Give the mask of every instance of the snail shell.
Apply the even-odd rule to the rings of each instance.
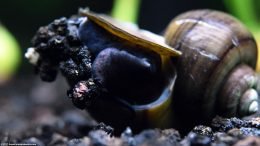
[[[176,73],[173,65],[170,59],[172,57],[176,57],[181,55],[180,51],[176,50],[165,43],[163,37],[138,29],[133,29],[127,28],[123,25],[110,17],[104,15],[100,15],[87,11],[81,11],[81,15],[88,17],[81,25],[79,29],[79,35],[82,41],[90,50],[95,55],[93,66],[99,69],[102,63],[95,60],[106,58],[107,54],[116,50],[110,48],[123,48],[123,51],[130,52],[139,56],[158,56],[147,59],[158,60],[156,66],[160,68],[166,82],[162,89],[154,89],[159,91],[158,97],[146,103],[130,102],[123,97],[101,98],[96,101],[93,109],[87,109],[93,117],[99,121],[102,121],[119,129],[123,130],[127,126],[131,126],[133,129],[138,130],[150,127],[169,127],[172,123],[172,111],[171,107],[173,88],[176,77]],[[100,47],[96,45],[99,42],[105,42]],[[94,75],[105,69],[103,68],[98,71],[94,71]],[[137,100],[140,99],[144,99],[144,97],[133,97]],[[94,33],[99,37],[90,37]],[[129,68],[129,66],[124,66],[124,68]],[[134,78],[129,75],[129,79]],[[93,39],[98,38],[98,41]],[[89,30],[91,25],[93,27]],[[113,64],[109,67],[112,68]],[[121,84],[127,84],[128,82]],[[151,90],[147,92],[152,92]],[[104,51],[109,50],[111,51]]]
[[[117,128],[123,129],[127,126],[131,126],[135,129],[140,129],[150,127],[162,127],[160,128],[173,127],[182,128],[183,124],[188,127],[193,124],[206,122],[217,114],[225,116],[242,116],[256,111],[256,102],[258,98],[255,88],[257,78],[253,69],[256,65],[257,51],[255,40],[245,27],[237,20],[231,16],[220,12],[208,10],[201,10],[184,13],[175,18],[169,25],[165,34],[166,45],[162,37],[155,37],[151,34],[147,35],[144,31],[126,28],[116,21],[109,17],[88,12],[80,12],[88,18],[81,25],[79,29],[79,35],[81,40],[90,50],[95,55],[93,66],[100,71],[94,71],[94,76],[103,70],[102,63],[110,60],[109,59],[100,63],[95,60],[107,58],[107,53],[116,52],[116,48],[120,48],[124,51],[129,52],[138,56],[149,56],[148,59],[155,60],[155,66],[160,68],[166,81],[162,89],[158,88],[153,90],[160,90],[156,98],[142,103],[138,102],[139,99],[144,99],[144,97],[134,97],[135,102],[131,102],[123,97],[101,98],[97,100],[93,109],[88,109],[94,118],[100,121],[103,121]],[[109,64],[112,69],[115,64]],[[122,70],[114,70],[114,72],[119,72]],[[176,76],[175,67],[177,71],[177,79]],[[173,96],[173,85],[175,87]],[[96,45],[101,41],[101,45]]]
[[[258,96],[255,88],[257,78],[254,69],[256,65],[257,55],[257,48],[256,43],[252,35],[238,20],[231,16],[221,12],[209,10],[196,10],[184,13],[173,19],[167,28],[165,35],[166,43],[175,48],[183,53],[182,56],[175,60],[176,62],[177,74],[178,76],[176,80],[174,97],[173,98],[175,110],[181,113],[180,116],[186,114],[191,119],[197,119],[194,121],[200,121],[209,120],[217,114],[228,117],[235,116],[243,116],[256,111],[256,103]],[[254,106],[250,110],[249,106]]]

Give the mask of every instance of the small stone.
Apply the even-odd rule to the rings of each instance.
[[[81,139],[72,139],[67,142],[67,146],[88,146],[92,143],[91,142],[89,137],[84,137]]]
[[[112,137],[106,132],[102,130],[94,130],[96,131],[91,131],[88,136],[89,136],[89,137],[91,141],[91,145],[103,146],[108,145],[117,145],[114,138]]]
[[[177,130],[173,129],[166,129],[161,131],[163,136],[167,137],[167,138],[172,145],[178,145],[181,140],[181,138],[180,134]]]
[[[150,130],[145,130],[139,134],[134,137],[135,141],[136,141],[136,145],[141,145],[158,146],[170,146],[174,145],[172,140],[175,140],[171,138],[173,135],[168,133],[167,135],[167,131],[163,132],[161,130],[157,129],[151,130],[153,129],[148,129]],[[178,145],[180,144],[175,144]],[[176,139],[178,139],[177,137]]]
[[[260,136],[260,129],[256,128],[250,128],[243,127],[239,129],[241,130],[240,131],[244,134],[242,135],[249,136]]]
[[[260,138],[259,137],[255,137],[252,136],[248,137],[244,139],[237,142],[234,146],[259,146],[260,144]]]
[[[238,139],[229,135],[225,134],[227,133],[221,132],[218,132],[214,133],[214,142],[219,143],[225,144],[228,145],[233,145]]]
[[[108,135],[112,136],[113,135],[114,129],[112,127],[101,122],[102,123],[99,123],[96,127],[95,125],[94,130],[100,130],[105,131]]]
[[[181,144],[187,146],[185,145],[196,146],[210,146],[211,142],[211,138],[207,136],[205,136],[192,132],[190,132],[186,138],[182,141],[181,140]]]
[[[233,127],[239,128],[245,126],[246,124],[245,125],[246,122],[242,120],[235,117],[234,117],[230,119],[231,123],[235,126]]]
[[[77,146],[83,141],[80,139],[72,139],[67,142],[67,146]]]
[[[236,128],[234,128],[230,130],[226,133],[229,135],[235,137],[242,138],[243,137],[243,133],[240,129]]]
[[[256,128],[260,128],[260,117],[257,117],[253,118],[249,120],[248,119],[248,123],[251,127],[252,126]]]
[[[213,136],[213,132],[211,128],[206,126],[200,125],[195,127],[194,127],[193,131],[192,129],[193,132],[201,135],[210,137],[211,139]]]
[[[133,134],[131,128],[129,127],[127,127],[125,131],[121,134],[121,138],[124,144],[124,145],[135,146],[136,144],[136,142],[134,138],[133,139]]]
[[[218,116],[214,118],[211,124],[211,126],[212,126],[214,130],[218,131],[222,131],[225,132],[233,128],[234,128],[234,126],[231,120],[230,119],[226,119]]]
[[[48,145],[59,145],[66,144],[68,140],[68,138],[61,135],[57,133],[55,133],[52,135],[52,139]]]
[[[44,146],[45,144],[41,141],[38,139],[34,137],[30,137],[32,138],[26,139],[23,141],[21,142],[24,144],[28,144],[26,145],[32,144],[30,145]]]

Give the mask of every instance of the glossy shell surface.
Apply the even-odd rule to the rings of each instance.
[[[177,109],[184,108],[181,110],[188,112],[194,110],[194,113],[200,113],[204,117],[208,118],[216,114],[216,110],[218,102],[219,92],[232,69],[233,69],[240,64],[246,64],[251,67],[255,68],[257,56],[257,49],[255,40],[251,34],[238,20],[231,16],[221,12],[208,10],[197,10],[184,13],[172,20],[166,31],[165,37],[167,44],[182,52],[183,54],[180,58],[176,60],[177,68],[177,78],[175,87],[176,95],[174,101],[185,107],[178,106]]]

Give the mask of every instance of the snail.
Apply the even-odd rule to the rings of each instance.
[[[96,100],[93,109],[91,107],[87,109],[95,119],[102,121],[106,121],[108,124],[120,129],[124,129],[126,126],[130,126],[137,130],[147,127],[169,127],[172,121],[171,114],[171,102],[172,92],[176,77],[175,68],[171,61],[171,57],[176,57],[181,55],[181,53],[168,45],[164,42],[164,38],[143,30],[128,28],[116,21],[104,15],[98,15],[92,12],[86,11],[80,13],[88,19],[82,22],[79,28],[79,36],[81,40],[90,50],[92,52],[95,59],[92,65],[92,73],[94,78],[108,90],[108,93],[105,98],[98,98],[101,100]]]
[[[81,109],[87,109],[94,118],[122,131],[127,125],[137,131],[146,128],[156,127],[163,128],[173,127],[179,129],[199,123],[205,123],[218,114],[222,116],[244,116],[258,111],[257,75],[254,71],[257,57],[257,48],[254,38],[249,32],[239,21],[225,13],[211,10],[200,10],[187,12],[174,18],[168,26],[163,37],[135,28],[129,27],[105,15],[96,14],[87,10],[81,10],[79,19],[73,23],[69,21],[70,25],[75,23],[76,37],[78,47],[82,49],[78,55],[81,59],[83,53],[92,55],[84,60],[71,57],[79,49],[75,49],[70,53],[52,58],[43,58],[49,55],[31,47],[28,51],[37,55],[37,59],[27,52],[27,58],[33,58],[35,64],[42,64],[43,61],[56,63],[50,70],[57,72],[57,66],[72,71],[73,77],[69,76],[64,70],[60,69],[68,81],[72,89],[68,91],[68,95],[75,106]],[[80,64],[79,69],[75,69],[76,64]],[[55,78],[46,76],[48,80]],[[45,71],[44,76],[50,71]],[[57,42],[62,42],[60,38]],[[69,58],[69,62],[64,61]]]
[[[220,12],[207,10],[201,10],[197,11],[191,11],[176,17],[170,24],[166,30],[165,37],[166,43],[183,53],[183,55],[172,60],[167,59],[168,65],[172,66],[173,71],[176,65],[177,75],[174,91],[173,96],[160,96],[156,99],[167,98],[171,97],[171,101],[167,101],[171,106],[168,107],[168,112],[161,110],[163,104],[155,108],[156,112],[163,113],[162,117],[155,117],[149,118],[152,109],[151,105],[158,100],[142,105],[132,105],[132,103],[127,103],[135,113],[146,113],[141,123],[139,119],[138,124],[151,126],[168,127],[171,125],[176,125],[185,121],[192,122],[187,117],[199,120],[194,120],[195,123],[200,123],[205,120],[210,120],[217,114],[228,117],[235,116],[244,116],[256,112],[258,107],[257,103],[258,95],[255,89],[257,78],[253,68],[255,68],[257,56],[257,49],[255,41],[247,29],[237,20],[231,16]],[[132,44],[136,45],[147,40],[138,39],[137,43],[131,39],[132,37],[127,29],[121,28],[116,26],[115,22],[110,23],[108,19],[103,18],[102,16],[89,13],[85,15],[92,21],[115,36],[121,37],[127,40]],[[82,40],[88,48],[92,48],[90,41],[94,40],[84,37],[89,35],[83,31],[88,29],[83,25],[79,30]],[[161,54],[160,50],[154,49],[155,53],[160,54],[161,59],[168,58],[166,54]],[[143,48],[147,49],[154,48],[150,42]],[[141,35],[140,32],[134,32],[135,35]],[[142,112],[139,111],[140,107],[143,107]],[[168,118],[163,121],[163,116]],[[120,80],[120,84],[124,84],[123,81]],[[109,54],[107,51],[103,54]],[[166,115],[170,112],[172,115]],[[181,115],[185,115],[184,119]],[[174,87],[171,84],[170,88]],[[169,68],[167,70],[169,75]],[[93,113],[96,114],[94,109]],[[165,87],[169,88],[169,85]]]

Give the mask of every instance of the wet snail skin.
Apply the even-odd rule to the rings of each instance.
[[[153,40],[154,38],[146,35],[148,34],[160,39],[164,40],[162,37],[146,32],[139,30],[124,28],[114,20],[105,16],[83,11],[81,14],[87,16],[86,20],[82,22],[79,28],[79,36],[83,43],[87,46],[94,57],[95,58],[92,65],[92,76],[106,91],[106,95],[95,101],[94,108],[88,108],[93,117],[102,121],[107,121],[109,124],[119,126],[123,128],[126,126],[132,126],[138,129],[145,127],[166,127],[170,126],[171,117],[166,113],[171,113],[170,106],[173,87],[176,76],[174,66],[169,58],[179,56],[181,53],[175,50],[163,42],[159,42],[159,40]]]
[[[81,10],[79,16],[68,19],[62,18],[55,21],[47,26],[40,28],[33,40],[33,47],[28,49],[26,56],[32,62],[43,80],[50,81],[54,80],[59,70],[67,80],[71,88],[68,92],[68,96],[76,107],[87,110],[98,121],[103,122],[123,131],[127,125],[136,130],[147,128],[187,128],[195,124],[206,123],[216,115],[227,116],[244,116],[258,111],[258,94],[256,90],[258,79],[254,71],[257,57],[257,50],[254,38],[238,20],[224,13],[210,10],[200,10],[188,12],[175,17],[167,27],[164,37],[136,28],[128,27],[105,15],[96,14],[85,10]]]

